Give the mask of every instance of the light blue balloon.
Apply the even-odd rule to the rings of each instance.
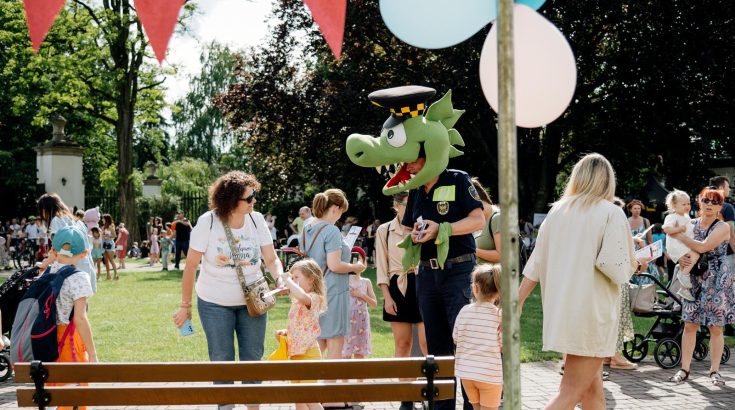
[[[382,17],[387,27],[396,37],[409,44],[420,48],[437,49],[453,46],[469,38],[497,18],[496,0],[458,0],[454,1],[440,0],[380,0],[380,9]]]
[[[518,4],[523,4],[533,9],[533,10],[537,10],[544,4],[546,0],[516,0],[515,3]]]

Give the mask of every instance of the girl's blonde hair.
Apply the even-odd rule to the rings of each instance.
[[[578,202],[584,207],[588,207],[593,205],[601,200],[613,201],[616,187],[616,179],[614,169],[608,160],[602,155],[596,153],[592,153],[585,156],[575,164],[563,195],[561,199],[554,204],[554,206],[564,201],[571,201],[572,205]]]
[[[667,213],[674,213],[674,206],[678,203],[683,199],[690,200],[690,196],[686,192],[679,190],[675,189],[667,195],[665,199],[665,203],[667,207]]]
[[[478,286],[479,292],[482,297],[481,299],[489,299],[495,296],[500,297],[501,287],[501,265],[497,264],[480,264],[472,271],[472,282]]]
[[[290,271],[297,269],[306,277],[304,278],[311,280],[313,284],[312,292],[318,295],[320,299],[320,309],[319,313],[323,313],[327,311],[326,292],[326,288],[324,282],[322,270],[316,262],[312,259],[304,259],[294,263],[290,269]]]
[[[333,188],[320,193],[316,194],[313,200],[312,209],[315,217],[322,218],[333,205],[338,205],[342,212],[346,212],[349,208],[349,204],[346,198],[345,194],[342,190]]]

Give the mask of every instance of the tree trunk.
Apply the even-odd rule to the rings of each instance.
[[[547,212],[549,203],[553,203],[556,185],[556,178],[559,171],[558,162],[561,140],[561,132],[560,128],[553,125],[547,125],[542,141],[541,161],[539,165],[541,169],[539,181],[539,185],[536,197],[535,208],[536,212]]]
[[[133,146],[134,103],[131,90],[131,83],[129,74],[125,80],[120,82],[120,86],[118,90],[117,108],[118,118],[116,128],[118,155],[118,188],[120,203],[120,221],[124,222],[131,236],[131,241],[138,241],[140,237],[138,223],[134,182],[131,177],[133,172]]]

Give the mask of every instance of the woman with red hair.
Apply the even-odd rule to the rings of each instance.
[[[730,234],[729,226],[717,219],[722,207],[724,197],[720,190],[705,188],[698,197],[700,216],[692,221],[694,234],[693,240],[682,233],[672,235],[692,250],[701,254],[700,261],[706,261],[708,267],[701,275],[691,274],[693,301],[682,300],[682,319],[685,323],[682,341],[682,350],[681,369],[669,380],[677,385],[689,379],[690,366],[696,342],[696,335],[700,326],[708,326],[710,334],[710,355],[711,361],[709,376],[714,386],[722,386],[726,383],[719,373],[720,362],[724,348],[723,327],[727,324],[735,323],[735,295],[733,291],[733,271],[727,262],[726,255]],[[685,255],[679,262],[682,267],[687,267],[692,263]]]

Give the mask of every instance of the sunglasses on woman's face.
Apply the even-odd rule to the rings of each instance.
[[[240,198],[240,201],[244,201],[248,203],[249,204],[251,204],[256,197],[257,191],[253,191],[253,193],[249,196],[245,198]]]
[[[701,199],[701,202],[706,205],[710,205],[709,204],[717,206],[717,205],[721,205],[722,203],[721,201],[714,199],[705,198]]]

